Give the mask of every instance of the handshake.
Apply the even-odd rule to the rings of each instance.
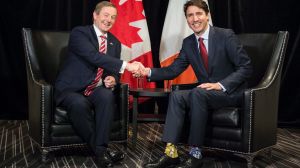
[[[144,67],[144,65],[142,63],[134,61],[135,62],[131,63],[128,62],[126,66],[126,70],[127,70],[132,73],[134,77],[138,78],[141,77],[148,76],[150,72],[150,68],[148,67]]]

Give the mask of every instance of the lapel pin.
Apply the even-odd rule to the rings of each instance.
[[[113,43],[111,42],[108,44],[113,45]]]

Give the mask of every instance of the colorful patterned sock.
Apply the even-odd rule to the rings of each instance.
[[[170,157],[173,158],[177,158],[178,156],[177,148],[174,144],[170,143],[167,143],[167,145],[165,149],[165,154]]]
[[[190,150],[189,154],[194,157],[198,159],[201,159],[202,158],[201,149],[197,147],[192,147]]]

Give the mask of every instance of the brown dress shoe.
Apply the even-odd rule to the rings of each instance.
[[[156,160],[152,162],[148,163],[143,166],[145,168],[172,168],[176,166],[176,165],[180,163],[180,161],[179,157],[175,158],[168,157],[167,155],[163,155],[163,156]]]

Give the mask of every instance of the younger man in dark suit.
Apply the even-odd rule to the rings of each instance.
[[[68,55],[63,67],[60,71],[55,84],[55,96],[57,105],[65,108],[76,132],[81,136],[83,140],[87,142],[96,155],[95,162],[99,167],[113,167],[113,161],[119,161],[124,158],[124,154],[116,151],[107,152],[107,147],[109,140],[109,133],[114,111],[114,99],[113,89],[119,81],[120,75],[126,69],[130,71],[137,71],[142,64],[136,63],[129,63],[120,60],[121,45],[118,39],[109,32],[115,22],[117,15],[117,9],[111,2],[104,1],[97,4],[93,13],[94,25],[74,27],[70,35],[68,50]],[[93,109],[94,115],[91,114]]]
[[[203,0],[189,0],[184,6],[184,10],[188,25],[194,32],[193,34],[184,39],[180,53],[177,59],[170,66],[162,68],[147,68],[140,74],[138,73],[134,76],[148,76],[150,81],[165,80],[172,79],[177,76],[182,72],[191,64],[200,85],[192,90],[187,90],[175,91],[170,94],[167,115],[162,140],[167,142],[164,156],[150,163],[144,165],[145,168],[163,168],[171,166],[184,167],[190,167],[199,168],[202,164],[201,160],[202,156],[200,146],[203,144],[208,113],[208,109],[217,109],[221,107],[239,105],[242,99],[243,93],[246,86],[246,80],[250,77],[252,70],[249,57],[243,49],[235,34],[232,30],[213,27],[208,24],[209,18],[209,11],[208,6]],[[189,159],[180,165],[176,145],[179,141],[183,126],[185,114],[188,113],[190,124],[188,143],[190,146]]]

